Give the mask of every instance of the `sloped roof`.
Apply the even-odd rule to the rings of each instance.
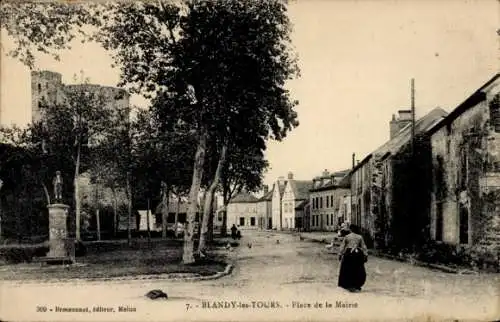
[[[233,197],[229,203],[252,203],[258,201],[258,198],[247,192],[241,192],[234,197]]]
[[[177,211],[180,213],[187,213],[188,208],[188,204],[184,202],[181,201],[177,210],[177,206],[178,204],[177,200],[170,200],[168,205],[169,213],[176,213]],[[163,207],[163,203],[160,202],[155,209],[155,214],[158,214],[162,212]],[[198,210],[200,209],[200,205],[197,206]]]
[[[307,205],[309,201],[308,199],[300,201],[295,207],[295,210],[303,210]]]
[[[350,170],[339,182],[337,186],[340,188],[350,189]]]
[[[273,193],[274,188],[273,188],[257,200],[260,201],[271,201],[272,199]]]
[[[294,194],[295,198],[295,200],[308,199],[309,197],[309,191],[312,187],[313,186],[313,182],[309,180],[306,181],[302,180],[290,180],[288,181]]]
[[[409,124],[401,130],[394,138],[388,141],[373,152],[372,155],[379,157],[383,156],[388,153],[394,154],[400,151],[404,146],[410,142],[412,133],[411,127],[412,128],[411,124]],[[446,117],[449,114],[441,108],[435,108],[424,116],[415,122],[415,134],[420,134],[424,133],[429,130]]]
[[[349,170],[344,170],[331,173],[330,174],[316,177],[317,178],[314,179],[319,181],[317,183],[312,185],[310,191],[318,191],[336,187],[345,188],[346,186],[346,182],[345,178],[349,174],[351,170],[347,169]],[[333,182],[330,180],[328,182],[324,182],[324,178],[325,179],[331,179],[332,177],[336,179]],[[348,183],[346,187],[349,187]]]
[[[404,146],[410,142],[412,133],[411,128],[411,124],[409,124],[401,130],[394,138],[388,141],[373,152],[368,155],[358,164],[354,167],[342,182],[342,184],[347,184],[346,180],[369,160],[373,157],[381,158],[389,154],[394,154],[400,151]],[[448,114],[446,111],[441,108],[436,108],[415,122],[415,134],[420,134],[427,133],[446,118]]]

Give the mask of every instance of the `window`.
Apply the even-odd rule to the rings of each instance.
[[[323,208],[323,197],[320,197],[320,208]]]
[[[246,225],[245,224],[245,218],[244,217],[240,217],[239,225],[242,226]]]
[[[217,219],[218,217],[218,221],[222,221],[223,220],[223,216],[222,212],[219,212],[218,215]]]
[[[326,196],[326,208],[329,208],[329,203],[330,199],[329,196]]]
[[[329,222],[329,217],[327,214],[326,221],[326,222],[327,227],[330,223]]]
[[[38,84],[38,92],[41,92],[41,84]]]
[[[255,217],[251,217],[250,220],[250,224],[251,226],[255,226]]]

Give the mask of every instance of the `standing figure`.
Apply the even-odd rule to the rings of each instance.
[[[366,272],[364,264],[367,260],[367,248],[362,236],[359,233],[358,226],[351,224],[349,227],[349,231],[345,237],[344,237],[339,251],[340,269],[338,281],[338,286],[343,288],[352,292],[360,291],[366,280]]]
[[[231,228],[231,236],[234,241],[236,238],[236,234],[238,229],[236,227],[234,223],[233,226]]]
[[[56,171],[56,176],[53,180],[54,191],[54,195],[55,201],[61,201],[62,199],[62,186],[63,182],[62,178],[61,173],[60,171]]]

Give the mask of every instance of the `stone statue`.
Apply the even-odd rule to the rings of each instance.
[[[63,182],[62,178],[61,173],[60,171],[56,171],[56,176],[53,180],[54,191],[54,195],[55,201],[61,201],[62,199],[62,188]]]

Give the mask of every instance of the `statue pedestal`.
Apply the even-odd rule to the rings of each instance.
[[[49,216],[49,251],[45,260],[52,261],[50,260],[68,262],[74,262],[75,254],[75,248],[74,241],[70,238],[68,238],[67,219],[69,206],[64,204],[48,204]]]

